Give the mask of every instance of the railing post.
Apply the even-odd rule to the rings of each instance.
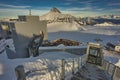
[[[106,60],[106,64],[105,68],[106,72],[108,67],[108,62]]]
[[[65,80],[65,61],[66,60],[62,59],[61,72],[62,72],[61,75],[61,80]]]
[[[79,70],[82,66],[82,58],[80,56],[78,59],[78,68]]]
[[[102,67],[104,71],[105,69],[105,60],[103,60]]]
[[[75,58],[73,58],[73,63],[72,70],[72,74],[74,74],[75,66]]]
[[[78,58],[78,71],[80,68],[80,58]]]
[[[107,70],[106,68],[107,72],[109,72],[109,68],[110,64],[108,61]]]
[[[111,79],[114,80],[114,75],[116,71],[116,67],[117,69],[116,65],[112,74]]]
[[[15,72],[17,77],[17,80],[26,80],[26,74],[25,76],[24,66],[22,65],[20,65],[15,68]]]
[[[80,65],[82,68],[82,57],[80,57]]]

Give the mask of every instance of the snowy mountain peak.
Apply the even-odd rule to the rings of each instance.
[[[61,13],[60,10],[59,10],[55,7],[54,7],[49,11],[52,12],[57,13]]]
[[[61,11],[54,7],[49,11],[49,12],[41,16],[40,15],[40,20],[45,20],[52,21],[56,22],[55,21],[57,22],[60,21],[58,22],[62,21],[63,23],[63,19],[65,22],[67,19],[68,22],[75,17],[69,14],[63,14],[60,12]]]

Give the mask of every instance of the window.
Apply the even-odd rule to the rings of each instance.
[[[100,49],[99,48],[91,47],[90,48],[89,55],[96,56],[100,56]]]

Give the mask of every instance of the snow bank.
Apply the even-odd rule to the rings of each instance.
[[[11,62],[12,61],[8,59],[7,56],[6,51],[5,51],[1,54],[0,55],[0,80],[17,80],[16,77],[13,65]]]
[[[120,58],[119,61],[115,64],[120,67]]]
[[[45,47],[39,47],[39,50],[54,50],[57,49],[55,50],[61,49],[59,50],[64,49],[76,49],[87,48],[87,46],[65,46],[62,44],[61,44],[57,46]]]
[[[51,73],[52,69],[54,72],[54,69],[62,62],[59,60],[64,59],[79,57],[77,56],[76,55],[65,52],[47,52],[43,54],[39,55],[41,56],[30,58],[26,58],[22,59],[24,58],[18,59],[8,59],[5,51],[4,53],[0,54],[0,80],[17,80],[16,78],[15,71],[15,67],[19,66],[17,65],[22,65],[22,63],[25,67],[26,65],[25,69],[26,73],[28,70],[33,70],[38,70],[37,72],[38,73],[34,73],[35,72],[33,71],[33,73],[31,74],[27,75],[30,76],[28,80],[34,80],[39,77],[39,78],[44,80],[45,78],[46,80],[46,76],[48,77],[50,76],[48,72],[48,71],[46,71],[46,67],[47,68],[48,68],[47,70],[49,70]],[[40,71],[38,69],[43,70],[41,71]],[[35,75],[37,76],[34,76]]]
[[[40,55],[40,58],[50,59],[54,60],[58,59],[62,59],[75,58],[80,57],[77,55],[72,54],[65,52],[61,52],[58,51],[54,52],[46,52]]]
[[[8,58],[5,50],[4,52],[0,54],[0,61],[7,60]]]
[[[106,27],[100,26],[83,26],[88,30],[82,31],[80,32],[87,33],[96,34],[109,35],[120,35],[120,26],[104,26]]]
[[[16,52],[15,49],[15,48],[14,44],[13,39],[6,39],[6,45],[10,47],[8,48],[14,52]]]
[[[52,32],[65,31],[75,31],[82,30],[86,30],[84,27],[80,26],[77,22],[73,21],[72,23],[63,23],[59,22],[48,24],[47,25],[48,27],[47,28],[48,32]]]
[[[94,25],[97,26],[120,26],[120,25],[116,25],[111,23],[105,22],[103,23]]]
[[[120,55],[118,53],[111,51],[112,52],[105,50],[102,51],[106,54],[104,54],[104,59],[114,64],[115,64],[115,65],[120,67]]]
[[[48,28],[47,26],[48,32],[52,32],[65,31],[73,31],[78,30],[77,26],[75,24],[71,23],[50,23],[52,24],[48,24]]]

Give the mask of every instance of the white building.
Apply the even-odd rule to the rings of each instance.
[[[44,34],[44,40],[48,40],[47,29],[47,25],[46,21],[39,21],[39,16],[19,16],[19,20],[21,21],[15,22],[16,33],[17,32],[19,34],[32,38],[30,37],[33,37],[33,34],[40,34],[40,32],[41,30]]]
[[[4,35],[8,37],[12,37],[13,38],[16,50],[16,56],[14,57],[28,57],[28,53],[27,48],[29,43],[33,37],[34,34],[38,35],[39,33],[40,35],[41,30],[44,34],[44,40],[48,40],[47,27],[47,22],[45,21],[41,21],[39,20],[39,16],[34,16],[28,15],[30,16],[18,16],[18,21],[2,21],[1,24],[2,28],[3,28],[5,33]]]

